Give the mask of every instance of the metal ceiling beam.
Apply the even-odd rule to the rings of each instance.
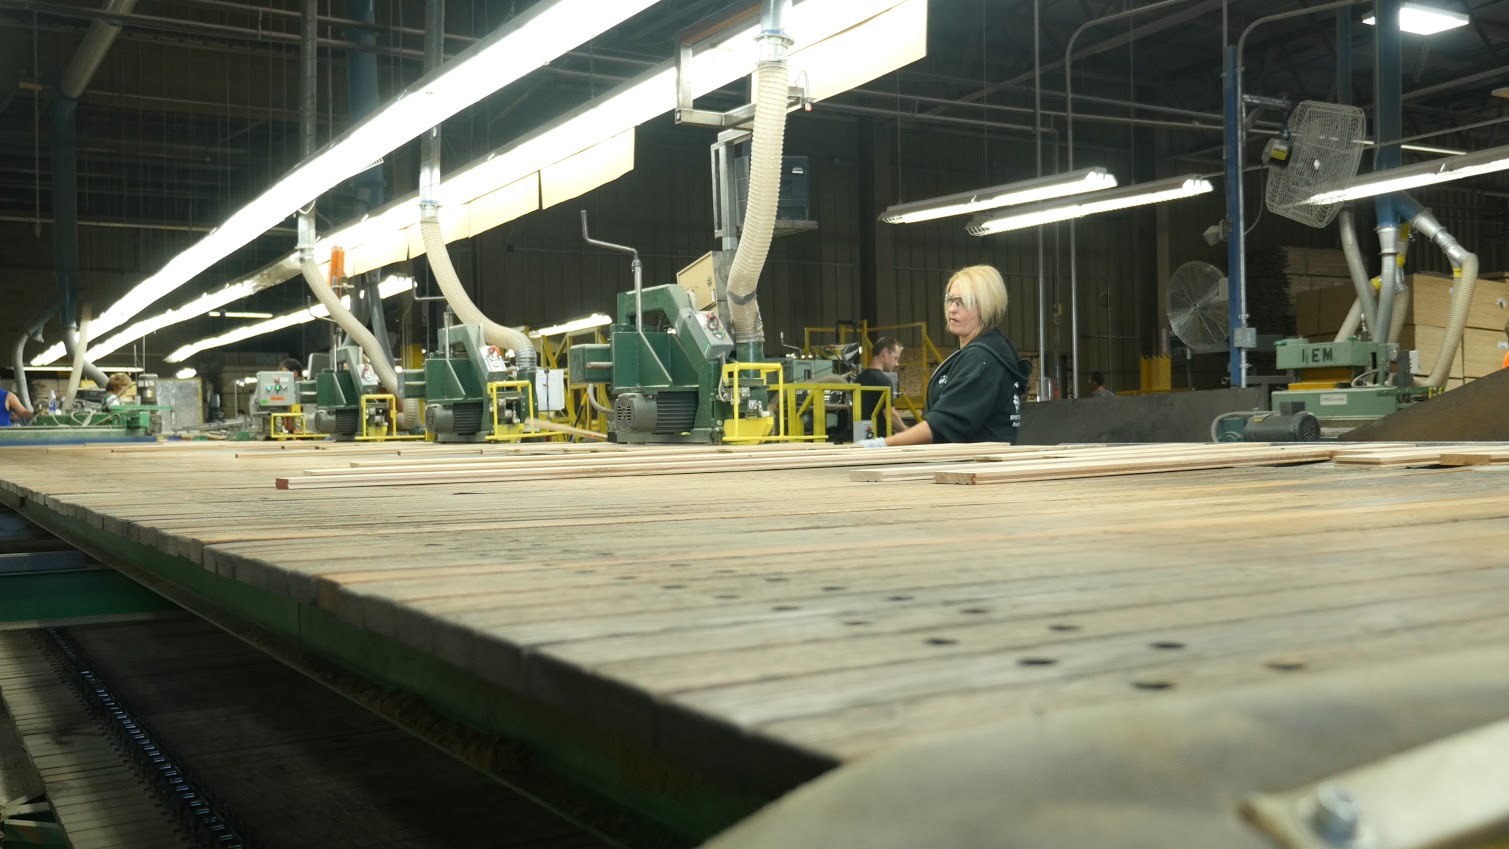
[[[1071,61],[1076,61],[1121,47],[1139,38],[1169,29],[1220,9],[1224,0],[1205,0],[1194,6],[1155,20],[1131,28],[1127,31],[1078,49],[1070,57]],[[1019,85],[1033,80],[1033,71],[1027,71],[1006,80],[993,83],[961,98],[962,102],[974,102],[1006,87]],[[1064,62],[1060,59],[1041,66],[1044,72],[1063,68]]]

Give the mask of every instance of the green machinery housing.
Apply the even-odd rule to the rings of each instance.
[[[440,329],[435,348],[425,360],[423,390],[426,403],[424,414],[425,429],[439,442],[474,442],[518,437],[525,431],[527,421],[537,415],[533,388],[535,369],[509,367],[503,351],[485,342],[483,329],[480,325],[462,324]]]
[[[662,285],[642,289],[642,304],[636,305],[635,291],[623,292],[617,298],[617,320],[608,330],[608,344],[573,345],[569,354],[569,377],[573,386],[605,384],[613,401],[610,431],[616,441],[630,443],[719,443],[727,436],[728,424],[737,411],[756,420],[766,412],[768,399],[763,379],[753,376],[735,392],[724,380],[724,366],[736,349],[731,332],[712,311],[696,310],[694,296],[680,285]]]
[[[1399,356],[1398,344],[1353,340],[1337,342],[1311,342],[1302,338],[1279,340],[1275,345],[1277,369],[1293,371],[1300,379],[1291,383],[1290,389],[1272,392],[1271,405],[1274,410],[1308,411],[1319,421],[1322,437],[1335,437],[1429,397],[1430,389],[1414,386],[1409,368],[1390,369]],[[1378,378],[1391,376],[1394,382],[1383,382]]]

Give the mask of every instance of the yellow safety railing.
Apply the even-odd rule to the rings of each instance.
[[[892,409],[892,394],[890,388],[840,383],[789,383],[783,385],[781,405],[785,422],[785,431],[789,436],[789,441],[828,441],[827,422],[827,392],[846,393],[850,395],[851,422],[857,416],[866,395],[872,393],[880,396],[869,418],[877,434],[882,433],[881,422],[884,421],[884,436],[893,434]],[[801,419],[809,412],[812,416],[813,427],[810,434],[806,433]],[[797,400],[801,392],[807,392],[805,400]]]
[[[770,383],[769,376],[773,373],[775,377],[776,394],[778,398],[785,398],[785,385],[782,363],[728,363],[723,366],[721,386],[728,387],[732,400],[733,418],[724,421],[724,443],[748,443],[804,441],[805,437],[792,438],[787,434],[784,420],[779,416],[741,417],[740,372],[751,372],[759,374],[757,378],[768,390]]]
[[[398,404],[395,396],[391,394],[372,394],[360,396],[359,412],[360,418],[359,432],[355,439],[359,441],[417,440],[425,438],[423,434],[399,434],[397,423]],[[371,429],[371,420],[368,414],[369,402],[386,405],[385,426],[381,432],[376,432]]]
[[[310,431],[306,414],[297,405],[288,412],[270,413],[268,417],[269,438],[275,440],[322,439],[327,438],[326,434]]]
[[[534,382],[529,380],[514,380],[489,382],[486,387],[489,404],[492,430],[484,439],[489,442],[516,441],[529,438],[548,439],[557,435],[553,433],[533,428],[523,423],[507,423],[498,421],[498,395],[501,390],[509,390],[522,389],[527,403],[526,418],[534,417],[537,410],[534,393]]]
[[[851,341],[858,341],[861,346],[861,365],[868,364],[872,353],[873,338],[882,335],[902,336],[912,331],[920,341],[917,345],[923,352],[921,386],[926,387],[937,367],[945,358],[928,335],[926,322],[871,326],[865,321],[855,323],[843,322],[834,327],[804,327],[803,356],[835,356]],[[898,393],[895,399],[899,406],[908,411],[920,422],[925,408],[925,399],[914,399],[905,393]],[[834,336],[837,341],[830,346],[814,343],[814,337],[822,337],[826,335]],[[902,340],[903,347],[908,344]]]

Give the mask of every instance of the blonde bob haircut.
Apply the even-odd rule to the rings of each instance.
[[[961,298],[965,307],[978,307],[983,330],[990,330],[998,327],[1005,319],[1008,306],[1008,295],[1001,275],[993,266],[977,265],[964,268],[953,274],[945,288],[945,299],[948,295],[949,289],[953,287],[955,295]]]

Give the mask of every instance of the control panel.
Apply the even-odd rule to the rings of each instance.
[[[253,397],[253,409],[288,408],[300,403],[297,383],[292,372],[286,371],[259,371],[256,376],[256,387]]]
[[[677,332],[690,338],[708,361],[720,360],[733,353],[734,345],[731,329],[723,325],[714,311],[697,311],[688,308],[681,310],[678,322]]]

